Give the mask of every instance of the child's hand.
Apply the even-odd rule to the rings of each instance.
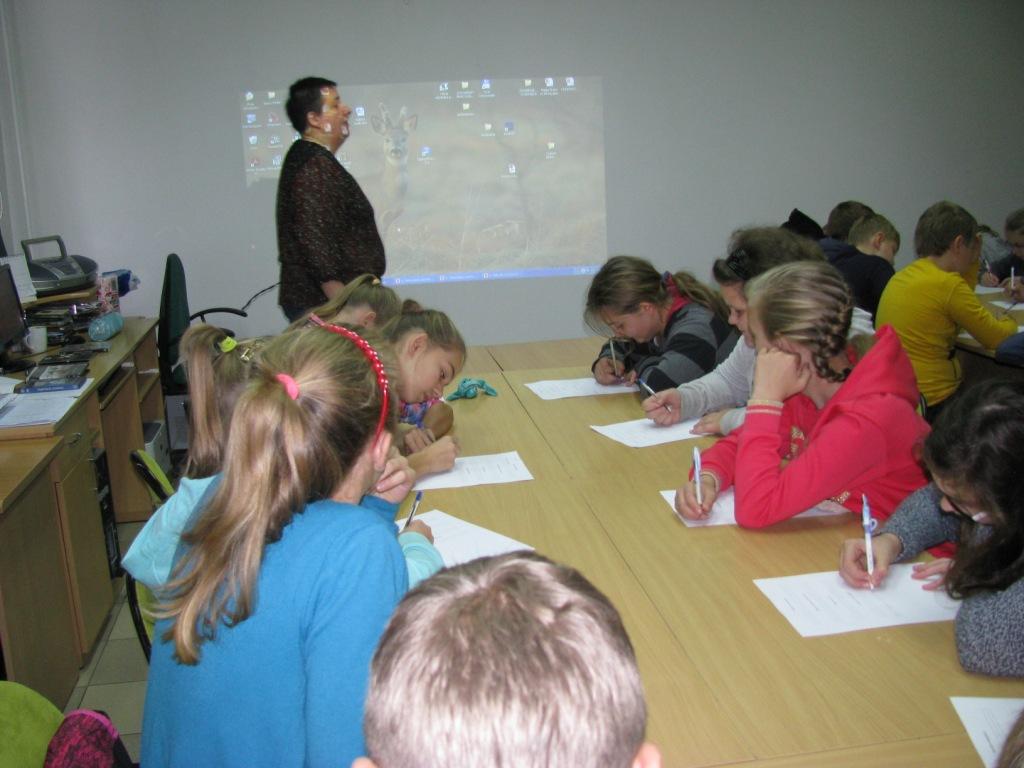
[[[422,535],[432,543],[435,541],[430,526],[418,519],[414,518],[409,524],[399,535],[412,532],[418,533]]]
[[[872,588],[880,585],[887,576],[889,566],[899,554],[901,546],[898,536],[887,533],[872,537],[872,547],[874,559],[874,573],[869,576],[866,566],[866,551],[864,537],[845,540],[841,546],[839,572],[845,582],[854,588]]]
[[[448,435],[439,439],[423,450],[409,456],[409,461],[418,476],[447,471],[453,468],[456,459],[460,452],[459,442],[454,436]]]
[[[1016,276],[1013,283],[1012,288],[1010,282],[1010,278],[1006,278],[1001,284],[1007,297],[1012,301],[1017,302],[1024,301],[1024,277]]]
[[[717,495],[716,483],[709,475],[702,473],[700,478],[702,495],[702,504],[697,504],[696,487],[695,482],[691,481],[677,490],[675,498],[675,510],[681,517],[692,520],[703,520],[708,518],[712,506]]]
[[[415,482],[416,473],[411,467],[407,459],[393,452],[386,464],[383,471],[372,489],[372,494],[392,503],[400,503],[409,492]]]
[[[912,570],[912,578],[919,580],[926,580],[921,589],[931,591],[938,590],[944,586],[946,575],[950,569],[952,564],[952,558],[940,558],[932,561],[914,564]]]
[[[986,287],[994,287],[999,285],[999,281],[995,274],[989,271],[986,271],[981,274],[979,281],[980,284]]]
[[[811,377],[811,368],[802,364],[799,356],[774,348],[766,348],[758,351],[755,368],[754,379],[751,398],[765,400],[784,401],[791,396],[804,390]]]
[[[436,439],[433,432],[429,429],[412,429],[405,434],[403,441],[404,447],[407,454],[423,450],[436,441]]]
[[[694,426],[691,430],[691,433],[699,435],[718,435],[722,434],[721,423],[721,418],[731,409],[725,409],[711,412],[703,416]]]
[[[680,420],[681,408],[681,395],[677,388],[671,388],[659,392],[643,400],[641,404],[647,417],[660,426],[668,426],[676,423]]]
[[[602,357],[596,363],[593,370],[594,375],[597,382],[604,385],[611,385],[621,383],[625,368],[621,361],[615,361],[614,363],[610,357]]]

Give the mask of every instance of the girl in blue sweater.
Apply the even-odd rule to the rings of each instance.
[[[384,367],[372,346],[349,329],[331,325],[286,334],[268,343],[232,415],[220,484],[184,538],[156,629],[143,722],[142,763],[147,766],[346,766],[363,751],[361,719],[370,658],[387,619],[406,590],[409,581],[393,523],[397,507],[414,480],[406,461],[392,452],[393,401]]]

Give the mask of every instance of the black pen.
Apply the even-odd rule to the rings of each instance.
[[[403,533],[408,528],[414,517],[417,511],[423,496],[423,491],[419,490],[416,494],[412,508],[402,528]]]

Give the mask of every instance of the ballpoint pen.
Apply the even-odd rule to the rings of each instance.
[[[412,508],[401,530],[404,531],[408,528],[414,517],[417,511],[423,496],[423,491],[419,490],[416,494]]]
[[[877,523],[871,516],[870,509],[866,494],[862,494],[862,523],[864,531],[865,541],[865,551],[867,567],[867,571],[869,575],[869,586],[873,591],[874,585],[870,578],[873,574],[874,568],[874,559],[873,552],[872,533]]]
[[[645,381],[638,379],[637,382],[641,388],[643,388],[649,395],[654,396],[657,394],[654,391]],[[662,407],[664,407],[669,413],[673,412],[671,406],[666,403],[661,403]]]
[[[702,506],[703,502],[702,495],[702,491],[700,479],[701,471],[701,455],[698,447],[694,446],[693,449],[693,466],[696,494],[698,506]]]

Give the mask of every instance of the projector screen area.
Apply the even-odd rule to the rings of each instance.
[[[373,205],[389,263],[384,281],[393,285],[566,275],[591,275],[607,255],[602,88],[600,77],[551,76],[537,78],[460,80],[395,84],[337,86],[342,100],[350,107],[349,135],[336,157],[358,181]],[[284,111],[288,88],[248,89],[241,94],[243,170],[247,186],[275,183],[290,143],[299,139]]]

